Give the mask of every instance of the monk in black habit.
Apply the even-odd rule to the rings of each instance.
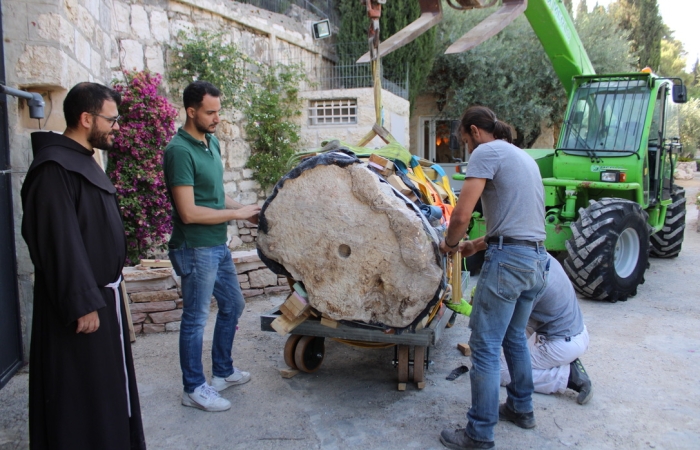
[[[140,407],[124,305],[119,287],[126,254],[126,242],[114,185],[93,158],[94,148],[110,149],[114,141],[114,132],[119,130],[117,108],[122,98],[115,91],[96,83],[81,83],[71,89],[64,100],[64,112],[67,128],[63,135],[50,132],[38,132],[31,134],[34,157],[21,190],[23,209],[22,232],[35,268],[34,299],[30,357],[29,394],[30,449],[146,449]]]

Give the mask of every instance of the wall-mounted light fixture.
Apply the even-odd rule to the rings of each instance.
[[[312,27],[313,35],[315,39],[321,39],[326,38],[331,36],[331,32],[330,21],[327,19],[325,19],[320,21],[312,23]]]

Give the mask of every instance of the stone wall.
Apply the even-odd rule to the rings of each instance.
[[[130,310],[135,335],[156,333],[168,331],[179,331],[182,313],[182,302],[179,278],[171,268],[160,268],[152,269],[141,266],[125,268],[124,275],[126,290],[129,297]],[[250,298],[262,295],[270,295],[289,292],[290,288],[286,278],[278,276],[269,270],[259,258],[256,251],[231,252],[244,298]],[[213,297],[211,303],[216,303]]]

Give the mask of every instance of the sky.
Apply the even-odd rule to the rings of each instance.
[[[698,22],[696,13],[694,13],[696,6],[692,6],[696,1],[678,0],[658,0],[659,10],[664,22],[674,31],[674,37],[683,43],[686,53],[687,63],[686,70],[689,72],[698,57],[700,57],[700,31],[698,31]],[[597,4],[607,7],[613,0],[586,0],[588,8],[591,9]],[[575,12],[579,0],[573,0]]]

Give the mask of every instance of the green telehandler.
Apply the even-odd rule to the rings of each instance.
[[[538,163],[544,184],[547,237],[545,243],[548,251],[559,254],[576,290],[588,298],[615,302],[636,295],[638,286],[643,283],[649,256],[668,258],[677,256],[681,250],[685,225],[685,191],[673,183],[674,163],[682,148],[679,138],[670,131],[676,105],[687,101],[686,89],[681,80],[659,77],[647,70],[638,73],[596,74],[562,0],[502,0],[498,10],[447,49],[446,53],[458,53],[470,49],[499,32],[523,12],[537,35],[568,95],[569,102],[559,138],[554,149],[525,149]],[[422,17],[379,45],[381,56],[406,44],[439,21],[442,15],[440,0],[420,0]],[[447,0],[451,7],[469,9],[493,6],[496,0]],[[485,235],[485,220],[475,212],[469,234],[472,239]]]

